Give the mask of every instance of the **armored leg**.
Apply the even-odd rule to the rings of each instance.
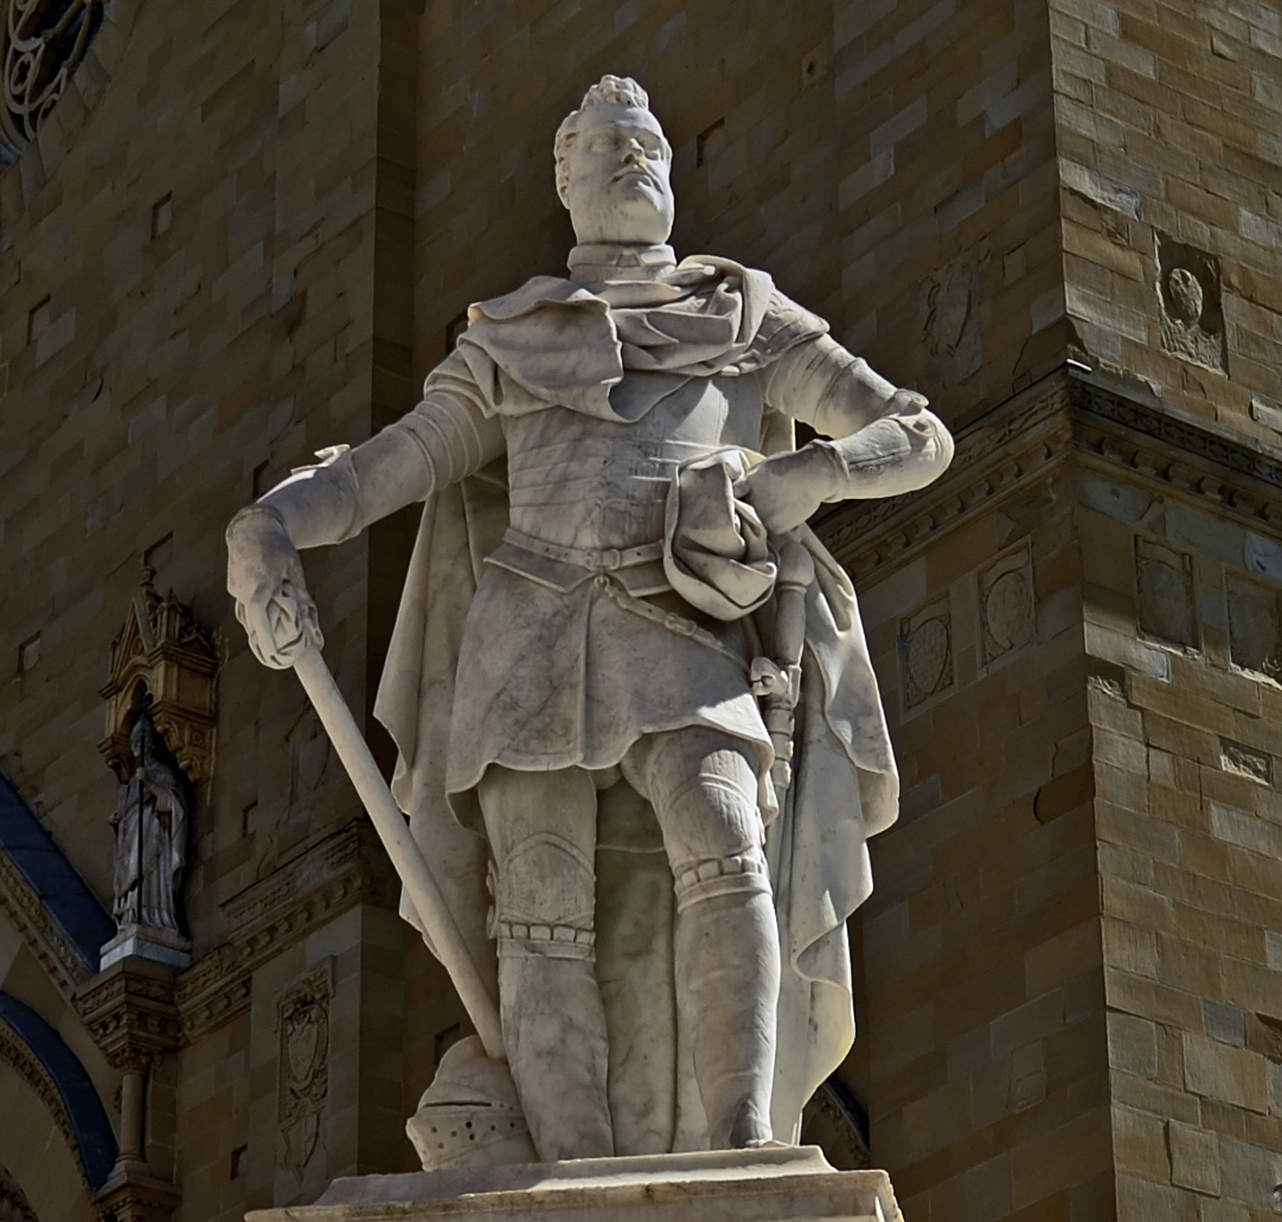
[[[496,867],[494,897],[498,944],[500,1015],[508,1060],[537,1153],[542,1161],[613,1155],[614,1148],[606,1091],[608,1056],[605,1016],[595,974],[594,938],[596,789],[588,773],[575,769],[547,772],[516,772],[493,765],[481,783],[479,795]]]
[[[649,737],[638,744],[624,764],[625,775],[653,803],[674,874],[678,913],[675,962],[679,1018],[691,1038],[696,1078],[708,1121],[711,1148],[744,1148],[771,1140],[770,1096],[774,1065],[780,962],[778,932],[762,845],[764,834],[756,799],[757,780],[747,747],[723,734],[700,728],[689,728]]]

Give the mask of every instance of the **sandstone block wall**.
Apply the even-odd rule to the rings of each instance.
[[[1109,1218],[1112,1194],[1106,1025],[1093,807],[1092,750],[1081,620],[1082,543],[1073,509],[1073,478],[1055,425],[1041,424],[1038,451],[1046,460],[1004,487],[979,447],[965,447],[970,486],[998,485],[947,535],[869,574],[862,586],[861,605],[901,767],[903,795],[900,823],[873,843],[874,894],[857,919],[862,941],[859,1037],[850,1067],[869,1102],[874,1162],[889,1167],[907,1219]]]
[[[259,8],[218,0],[175,8],[143,3],[125,36],[108,29],[99,48],[107,65],[92,99],[69,93],[39,144],[0,177],[0,342],[5,443],[0,513],[5,615],[0,626],[0,759],[99,897],[110,904],[115,781],[99,757],[107,658],[147,563],[217,638],[220,651],[215,781],[199,793],[184,896],[199,964],[179,986],[191,1033],[183,1051],[152,1074],[149,1149],[158,1168],[174,1167],[187,1192],[182,1217],[240,1217],[247,1204],[297,1199],[342,1169],[400,1166],[399,1039],[399,931],[390,890],[373,897],[344,881],[308,898],[290,928],[311,933],[304,953],[258,912],[244,925],[223,907],[336,834],[355,815],[354,800],[293,677],[266,673],[251,657],[224,593],[222,529],[232,512],[323,446],[369,435],[380,390],[397,364],[396,338],[375,308],[390,289],[375,273],[395,204],[378,191],[380,166],[395,159],[380,125],[377,66],[382,42],[395,39],[378,5],[332,0]],[[281,1147],[282,1037],[274,1007],[291,971],[311,970],[322,943],[341,965],[329,1013],[334,1051],[317,1148],[295,1173]],[[359,716],[368,697],[370,554],[365,541],[307,562],[327,633],[328,657]],[[54,1018],[56,1013],[17,970],[4,983]],[[382,965],[376,948],[391,937],[398,952]],[[348,913],[325,930],[327,905]],[[378,911],[393,925],[378,933]]]
[[[845,313],[839,335],[890,377],[930,395],[950,422],[963,425],[1063,361],[1064,344],[1057,305],[1062,288],[1054,112],[1050,87],[1051,55],[1046,6],[1005,0],[908,0],[834,4],[834,108],[843,133],[838,173],[839,257]]]
[[[1119,368],[1150,383],[1166,400],[1276,447],[1282,439],[1282,416],[1275,414],[1282,387],[1282,143],[1282,17],[1276,5],[1252,0],[1208,0],[1193,7],[1150,0],[1051,0],[1049,8],[1055,101],[1055,144],[1060,163],[1066,307],[1075,346],[1094,362]]]
[[[781,7],[758,0],[725,0],[697,5],[670,0],[613,4],[467,4],[438,0],[428,4],[420,30],[416,223],[415,367],[420,377],[444,356],[469,303],[512,290],[534,273],[561,275],[574,237],[555,192],[552,144],[560,121],[605,72],[634,76],[646,88],[674,150],[673,181],[678,213],[673,242],[679,257],[709,251],[767,269],[787,293],[838,322],[843,308],[835,258],[839,220],[834,214],[836,164],[846,130],[832,106],[832,5],[825,0],[807,0]]]
[[[1276,682],[1278,570],[1266,561],[1279,554],[1278,543],[1211,503],[1190,503],[1098,470],[1082,472],[1080,521],[1086,587],[1085,639],[1090,669],[1089,706],[1095,741],[1096,806],[1115,1155],[1121,1216],[1252,1217],[1276,1208],[1276,1187],[1282,1180],[1282,966],[1275,933],[1282,915],[1282,811],[1274,785],[1282,695]]]

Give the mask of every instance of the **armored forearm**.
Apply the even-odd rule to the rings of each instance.
[[[229,533],[251,515],[268,514],[278,519],[295,548],[302,549],[342,542],[359,534],[371,523],[480,469],[503,451],[503,434],[497,418],[487,418],[476,403],[453,387],[436,385],[430,379],[426,397],[414,410],[355,449],[339,447],[320,452],[321,463],[298,469],[234,518]]]
[[[924,396],[897,388],[826,336],[798,345],[772,366],[765,390],[768,404],[810,424],[825,437],[811,442],[796,451],[772,456],[749,477],[750,496],[772,530],[785,531],[798,524],[825,501],[892,496],[920,488],[937,478],[951,462],[954,444],[946,426],[927,408]]]
[[[835,439],[812,442],[798,453],[798,469],[816,482],[824,500],[895,495],[925,486],[944,471],[953,457],[953,441],[946,427],[927,407],[927,399],[915,392],[900,390],[825,335],[794,348],[772,367],[766,391],[768,401],[810,425],[824,437]]]

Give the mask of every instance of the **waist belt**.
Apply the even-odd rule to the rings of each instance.
[[[663,556],[663,542],[659,541],[628,548],[586,549],[555,544],[542,540],[509,526],[503,540],[538,556],[594,571],[613,571],[661,560]]]

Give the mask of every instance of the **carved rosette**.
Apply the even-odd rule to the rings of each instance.
[[[12,163],[29,144],[73,77],[103,20],[103,0],[6,0],[3,33],[3,105],[0,109],[0,162]]]
[[[148,712],[157,730],[187,776],[197,786],[210,778],[213,769],[215,716],[214,693],[217,651],[212,637],[197,623],[189,607],[177,601],[172,592],[162,599],[152,584],[153,571],[147,569],[139,592],[133,599],[124,626],[111,647],[111,679],[99,692],[107,702],[107,735],[98,748],[123,785],[136,767],[129,741],[130,732],[144,698],[149,699]]]

